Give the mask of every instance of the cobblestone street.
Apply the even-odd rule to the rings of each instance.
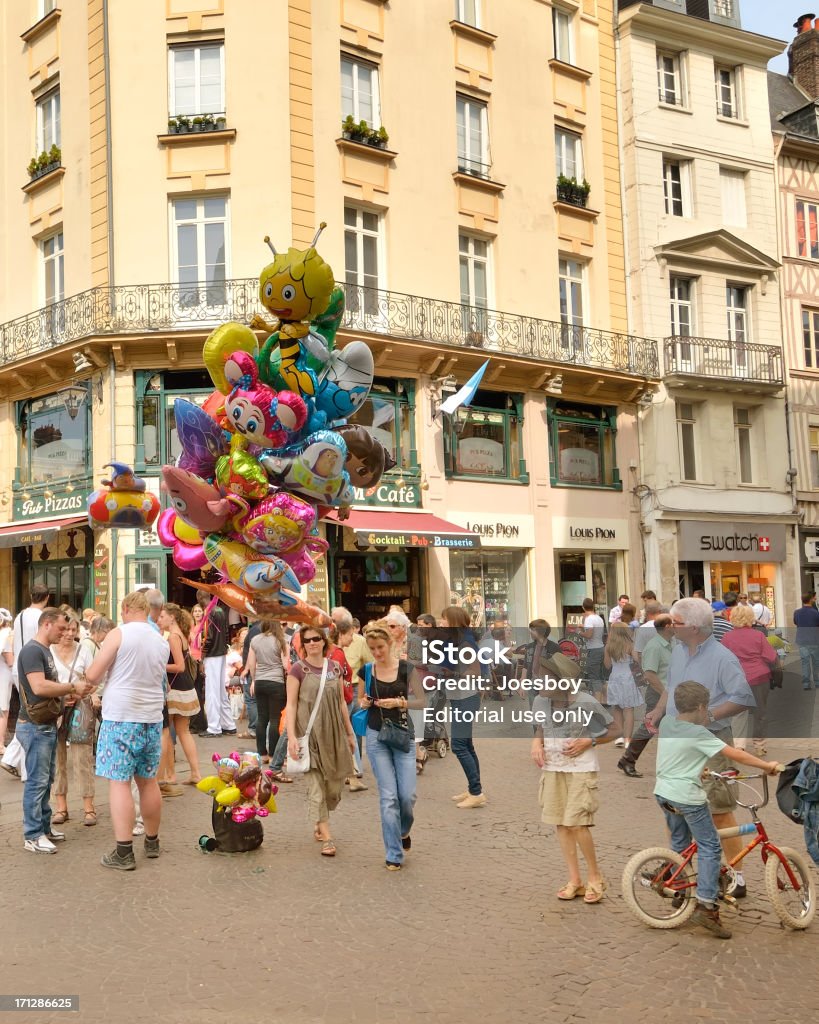
[[[455,756],[431,758],[419,786],[414,845],[403,874],[384,872],[375,782],[367,771],[368,791],[345,797],[332,822],[339,852],[334,861],[321,857],[305,820],[303,782],[281,788],[278,816],[268,819],[262,850],[239,856],[199,853],[196,839],[210,828],[210,801],[193,789],[163,803],[162,858],[146,862],[136,840],[138,871],[124,875],[102,870],[98,859],[112,844],[104,783],[98,787],[99,827],[89,830],[73,819],[64,826],[69,838],[54,858],[24,853],[20,828],[22,785],[4,773],[0,781],[0,847],[4,866],[2,959],[3,993],[80,994],[80,1021],[216,1022],[265,1019],[296,1024],[422,1020],[509,1022],[687,1021],[693,1018],[725,1022],[748,1019],[773,1024],[812,1019],[816,1006],[817,927],[799,934],[782,930],[764,894],[760,858],[746,860],[749,894],[737,910],[723,912],[735,935],[726,943],[688,927],[668,932],[645,929],[631,916],[619,892],[622,866],[635,850],[666,841],[653,796],[653,754],[649,749],[641,763],[646,778],[628,781],[614,766],[619,752],[612,746],[602,748],[601,805],[596,844],[611,887],[602,905],[559,904],[553,893],[565,879],[553,830],[539,824],[536,775],[525,741],[483,739],[478,745],[489,805],[475,812],[459,811],[448,798],[464,786]],[[800,830],[771,806],[762,814],[775,842],[804,849]],[[808,751],[802,741],[771,743],[771,755],[786,761]],[[203,764],[213,751],[228,752],[225,743],[198,740]],[[64,1015],[23,1014],[9,1020],[65,1020]]]

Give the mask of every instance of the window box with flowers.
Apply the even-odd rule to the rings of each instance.
[[[557,201],[582,208],[586,207],[590,190],[590,184],[584,179],[580,184],[574,176],[570,178],[563,175],[559,175],[557,181]]]
[[[30,180],[33,182],[57,169],[61,166],[61,149],[56,144],[51,146],[50,150],[44,151],[37,157],[32,158],[27,168]]]
[[[191,117],[184,115],[179,115],[175,117],[170,117],[168,121],[168,134],[186,134],[202,132],[224,131],[226,127],[226,117],[221,114],[204,114]]]
[[[352,115],[348,115],[342,122],[342,137],[347,140],[371,146],[375,148],[386,149],[390,137],[383,125],[377,129],[371,128],[365,120],[356,123]]]

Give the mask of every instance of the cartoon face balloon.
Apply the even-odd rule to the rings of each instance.
[[[331,422],[346,418],[356,411],[366,400],[372,385],[374,373],[374,361],[371,351],[365,342],[350,342],[343,350],[336,349],[330,354],[328,366],[321,381],[316,399],[316,405],[319,410],[325,412]]]
[[[281,490],[255,504],[241,524],[241,533],[245,542],[257,551],[274,554],[294,551],[302,545],[306,537],[315,526],[316,516],[314,507],[305,500]]]
[[[307,419],[307,409],[301,396],[289,391],[278,392],[259,382],[256,362],[248,352],[236,352],[225,363],[225,376],[233,388],[225,402],[225,424],[227,429],[237,432],[250,443],[263,447],[280,447],[292,440],[293,435],[303,427]]]
[[[273,484],[327,505],[353,501],[353,496],[348,474],[344,468],[347,453],[346,444],[335,431],[320,431],[309,436],[301,445],[282,452],[264,452],[258,459]]]
[[[352,486],[365,489],[375,486],[379,481],[385,470],[390,469],[395,465],[394,460],[379,441],[361,424],[346,424],[338,427],[336,431],[344,440],[348,452],[345,464]]]

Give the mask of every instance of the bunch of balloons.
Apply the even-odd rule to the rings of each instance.
[[[214,753],[212,759],[217,774],[202,779],[196,784],[199,790],[213,797],[218,808],[223,811],[229,811],[231,819],[237,823],[248,822],[257,817],[262,818],[277,812],[275,796],[279,788],[272,783],[273,773],[270,769],[263,769],[261,757],[254,751],[241,754],[233,751],[226,758]]]
[[[159,535],[180,568],[188,572],[209,566],[220,573],[220,583],[205,584],[185,581],[210,592],[244,615],[274,617],[320,626],[330,624],[325,612],[300,600],[299,589],[316,575],[315,559],[323,555],[328,544],[318,536],[317,522],[335,508],[344,519],[353,498],[353,486],[372,487],[394,463],[384,448],[364,427],[346,421],[366,400],[373,382],[374,362],[368,345],[356,340],[337,350],[334,339],[344,313],[344,290],[335,286],[332,270],[315,249],[323,222],[309,248],[278,253],[266,237],[275,259],[260,272],[259,301],[275,320],[254,316],[249,326],[232,321],[218,326],[204,343],[203,360],[216,390],[201,407],[183,398],[175,399],[175,424],[182,452],[175,466],[163,466],[164,487],[171,501],[159,520]],[[253,327],[268,334],[260,348]]]

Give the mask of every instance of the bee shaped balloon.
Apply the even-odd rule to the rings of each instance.
[[[325,312],[334,289],[332,268],[316,253],[315,246],[326,223],[322,221],[310,246],[305,250],[290,248],[286,254],[277,253],[268,236],[264,238],[274,255],[274,261],[261,271],[259,296],[262,305],[277,318],[272,324],[256,314],[250,326],[278,336],[280,360],[277,373],[285,387],[297,393],[313,397],[318,391],[318,381],[315,373],[307,364],[307,353],[302,344],[302,339],[308,343],[310,321]],[[314,340],[323,350],[323,359],[327,360],[329,354],[319,338]]]

